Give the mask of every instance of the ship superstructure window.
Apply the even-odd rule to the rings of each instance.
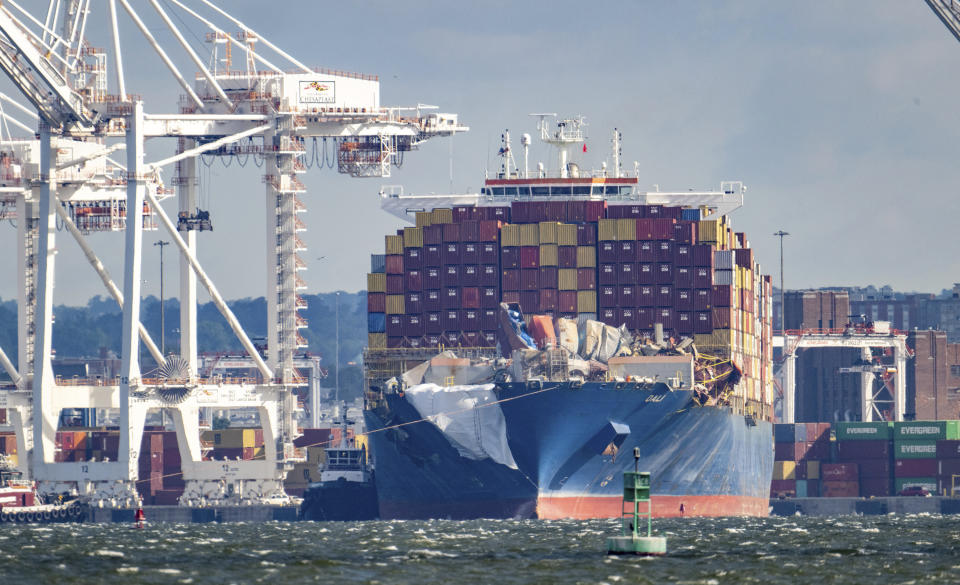
[[[530,194],[530,187],[528,186],[519,186],[520,187],[517,187],[519,196],[529,196]]]
[[[571,195],[571,187],[567,186],[555,186],[551,188],[551,195]]]
[[[491,189],[493,196],[503,196],[504,194],[504,188],[500,187],[495,187]]]
[[[589,195],[591,191],[591,186],[575,186],[571,189],[573,189],[573,195]]]
[[[517,187],[513,186],[515,187],[505,187],[504,190],[504,195],[507,196],[515,196],[518,194],[517,189]]]
[[[950,368],[951,372],[951,376],[956,377],[960,377],[960,365],[951,365]]]
[[[550,187],[532,187],[531,189],[532,195],[537,196],[548,196],[550,193]]]
[[[604,193],[604,189],[603,185],[594,185],[592,188],[592,194],[595,195],[601,195]]]
[[[605,187],[605,193],[609,195],[611,194],[613,195],[617,195],[620,193],[619,186],[609,186],[609,185]]]

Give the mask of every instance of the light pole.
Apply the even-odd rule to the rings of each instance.
[[[339,407],[339,379],[340,357],[340,335],[339,306],[340,292],[337,290],[335,300],[335,319],[336,323],[335,328],[335,358],[336,362],[335,381],[335,403],[338,409]]]
[[[167,241],[159,240],[152,245],[160,247],[160,310],[161,330],[160,335],[161,339],[160,350],[161,355],[165,355],[165,319],[164,296],[164,282],[163,255],[164,247],[171,243]]]
[[[780,238],[780,274],[781,296],[781,332],[786,331],[785,308],[784,270],[783,240],[785,236],[791,235],[789,233],[782,230],[777,231],[773,235]]]

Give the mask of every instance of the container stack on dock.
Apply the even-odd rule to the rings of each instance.
[[[775,424],[774,429],[774,442],[775,458],[773,480],[771,486],[771,496],[776,497],[816,497],[820,495],[821,466],[830,460],[830,423],[799,423],[797,424]]]
[[[815,497],[818,491],[820,497],[881,497],[897,495],[909,487],[920,487],[935,495],[950,495],[955,481],[960,489],[960,421],[921,421],[881,422],[840,422],[833,425],[833,442],[830,441],[829,425],[813,423],[775,424],[775,466],[771,497],[793,496],[800,497]],[[811,428],[826,427],[826,434],[818,438],[823,446],[816,451],[826,456],[819,460],[819,486],[810,475],[813,449],[808,449],[802,458],[800,436]],[[806,471],[806,486],[800,486],[801,474]],[[800,462],[805,459],[808,463],[805,471]]]
[[[762,275],[744,234],[734,233],[725,218],[705,220],[701,209],[648,205],[615,205],[602,200],[572,201],[514,201],[511,206],[441,208],[416,213],[416,225],[386,236],[384,255],[373,255],[368,280],[368,348],[491,347],[495,346],[499,302],[519,303],[524,313],[583,320],[592,318],[616,327],[623,325],[637,337],[653,337],[655,323],[662,324],[666,336],[694,338],[699,351],[733,361],[742,374],[737,399],[759,405],[758,414],[766,413],[770,399],[772,359],[772,287],[770,277]]]

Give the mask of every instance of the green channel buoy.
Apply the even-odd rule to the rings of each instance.
[[[624,473],[624,494],[622,503],[621,526],[621,536],[607,538],[608,554],[615,555],[630,554],[644,556],[658,556],[666,554],[666,537],[652,536],[652,504],[650,498],[650,472],[639,472],[639,447],[634,447],[635,471]],[[640,520],[646,518],[646,536],[640,533]],[[645,503],[645,511],[640,510]]]

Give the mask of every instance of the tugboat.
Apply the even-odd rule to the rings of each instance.
[[[83,507],[76,501],[59,501],[55,504],[45,503],[31,482],[22,480],[22,472],[16,469],[9,458],[5,455],[0,454],[0,523],[52,523],[82,521],[85,515]]]
[[[326,460],[320,467],[320,482],[310,483],[304,494],[300,514],[301,520],[322,521],[349,521],[372,520],[379,518],[379,513],[373,466],[369,461],[366,446],[357,447],[356,440],[347,438],[347,428],[354,423],[347,419],[345,410],[339,424],[341,431],[340,446],[325,449]]]

